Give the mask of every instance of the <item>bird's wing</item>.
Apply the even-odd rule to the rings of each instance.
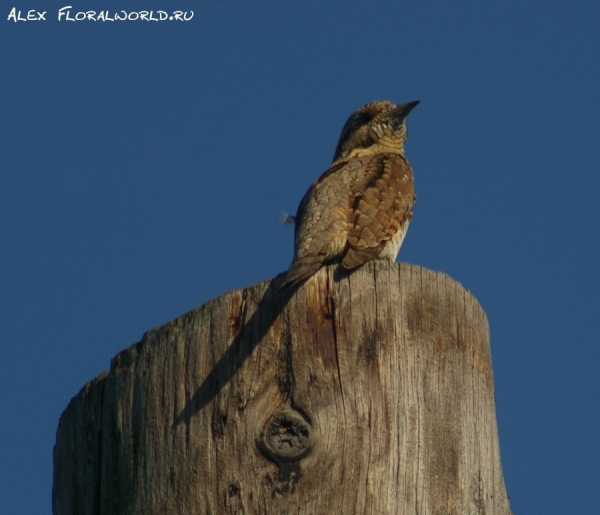
[[[407,160],[401,154],[385,153],[373,157],[360,168],[351,188],[353,199],[351,210],[351,228],[348,235],[348,250],[341,265],[348,270],[354,268],[377,256],[384,246],[412,216],[412,208],[415,198],[414,183],[412,170]]]

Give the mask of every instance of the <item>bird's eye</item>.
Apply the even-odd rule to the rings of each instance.
[[[373,118],[373,115],[369,113],[364,112],[362,113],[357,113],[352,117],[351,121],[351,125],[357,127],[365,125],[371,122]]]

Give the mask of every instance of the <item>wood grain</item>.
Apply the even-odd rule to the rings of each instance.
[[[502,473],[496,424],[488,323],[485,314],[473,296],[448,276],[415,266],[374,261],[349,274],[333,266],[325,267],[298,289],[278,295],[273,280],[229,292],[159,328],[147,332],[141,341],[113,358],[110,371],[89,382],[70,403],[60,420],[54,455],[53,514],[89,514],[436,514],[510,515]]]

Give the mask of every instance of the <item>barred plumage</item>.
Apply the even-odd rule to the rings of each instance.
[[[397,106],[386,100],[365,105],[350,116],[342,131],[331,167],[314,182],[300,203],[295,220],[295,252],[294,259],[282,282],[282,289],[306,280],[325,264],[339,261],[344,269],[353,269],[374,258],[395,260],[411,220],[415,195],[412,168],[402,153],[407,136],[405,120],[418,101]]]

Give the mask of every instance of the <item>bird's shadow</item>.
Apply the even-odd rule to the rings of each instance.
[[[192,397],[186,403],[185,407],[176,417],[172,427],[176,427],[183,422],[189,423],[191,418],[200,411],[216,397],[224,386],[231,380],[261,341],[264,336],[305,281],[281,290],[280,285],[283,281],[284,276],[280,273],[269,285],[252,316],[240,329],[238,334],[230,346],[213,368]],[[333,272],[333,279],[336,283],[353,272],[345,270],[340,266],[336,266]]]
[[[269,285],[252,316],[240,329],[238,334],[230,346],[213,368],[192,397],[186,403],[185,407],[176,417],[173,428],[184,422],[187,424],[194,415],[200,411],[216,397],[224,386],[230,381],[249,357],[289,302],[297,289],[297,285],[281,292],[279,286],[281,276],[277,276]]]

